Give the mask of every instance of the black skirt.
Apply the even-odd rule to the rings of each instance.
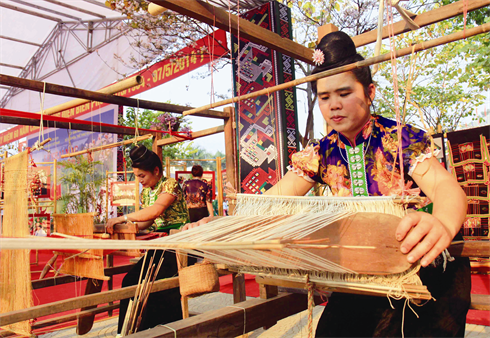
[[[209,212],[207,208],[208,207],[202,207],[200,208],[190,208],[188,209],[189,213],[189,217],[191,222],[196,222],[200,220],[205,217],[209,216]]]
[[[420,276],[423,283],[428,289],[435,300],[430,300],[422,306],[410,304],[420,318],[418,318],[407,305],[404,311],[404,300],[391,300],[394,310],[386,297],[363,296],[359,295],[335,293],[330,297],[317,326],[316,337],[401,337],[403,332],[405,337],[464,337],[466,317],[471,301],[470,291],[471,285],[470,265],[468,258],[455,258],[455,261],[447,262],[445,272],[442,266],[429,266],[420,270]],[[402,328],[402,317],[404,321]]]
[[[160,324],[164,324],[176,321],[182,319],[182,313],[180,288],[175,288],[152,293],[149,295],[147,304],[144,310],[141,322],[138,331],[140,331],[155,327]],[[177,259],[175,253],[169,251],[159,250],[149,250],[146,258],[142,280],[145,276],[145,273],[148,269],[151,257],[154,256],[153,264],[157,265],[162,255],[164,255],[162,265],[157,275],[156,280],[173,277],[178,275]],[[143,264],[143,259],[142,257],[126,275],[122,282],[122,287],[137,285]],[[118,333],[121,332],[130,299],[121,299],[120,304],[118,327]],[[188,257],[188,265],[194,264],[197,260],[192,257]]]

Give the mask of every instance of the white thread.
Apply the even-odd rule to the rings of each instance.
[[[244,311],[244,318],[243,331],[243,335],[247,334],[246,333],[246,310],[245,308],[233,305],[228,306],[226,307],[232,307],[236,308],[241,309]]]
[[[166,325],[162,324],[158,325],[161,326],[173,331],[174,333],[174,337],[177,338],[177,331],[174,329]]]

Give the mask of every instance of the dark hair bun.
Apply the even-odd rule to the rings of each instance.
[[[147,147],[143,145],[133,147],[130,151],[130,157],[133,163],[138,162],[144,162],[147,157],[149,157],[149,155]]]
[[[340,31],[336,31],[325,35],[315,49],[321,50],[324,55],[324,62],[313,69],[311,74],[315,74],[356,62],[364,60],[364,59],[361,55],[357,53],[355,44],[349,36],[345,33]],[[353,69],[352,72],[356,78],[363,86],[366,97],[368,97],[368,88],[371,83],[373,83],[371,73],[369,67],[366,66],[361,68]],[[311,84],[314,92],[317,92],[317,84],[315,80]]]
[[[319,43],[316,48],[322,51],[325,59],[323,63],[316,68],[321,68],[321,72],[322,71],[338,67],[342,63],[348,60],[357,55],[356,47],[354,43],[350,37],[345,33],[340,31],[336,31],[328,34],[323,37]]]

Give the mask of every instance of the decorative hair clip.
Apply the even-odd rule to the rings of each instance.
[[[148,148],[144,147],[145,149],[144,153],[135,160],[131,162],[135,163],[138,162],[140,160],[147,154]]]
[[[323,64],[325,59],[324,54],[320,49],[315,49],[312,57],[313,61],[316,65],[317,66],[319,66]]]

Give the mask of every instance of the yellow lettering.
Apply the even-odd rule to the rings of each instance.
[[[175,63],[174,68],[174,74],[178,72],[179,72],[179,62],[178,59]]]
[[[172,75],[173,67],[172,69],[172,64],[166,64],[165,67],[165,76],[167,77]]]
[[[197,59],[195,51],[192,51],[191,54],[190,62],[194,64],[196,64]]]

